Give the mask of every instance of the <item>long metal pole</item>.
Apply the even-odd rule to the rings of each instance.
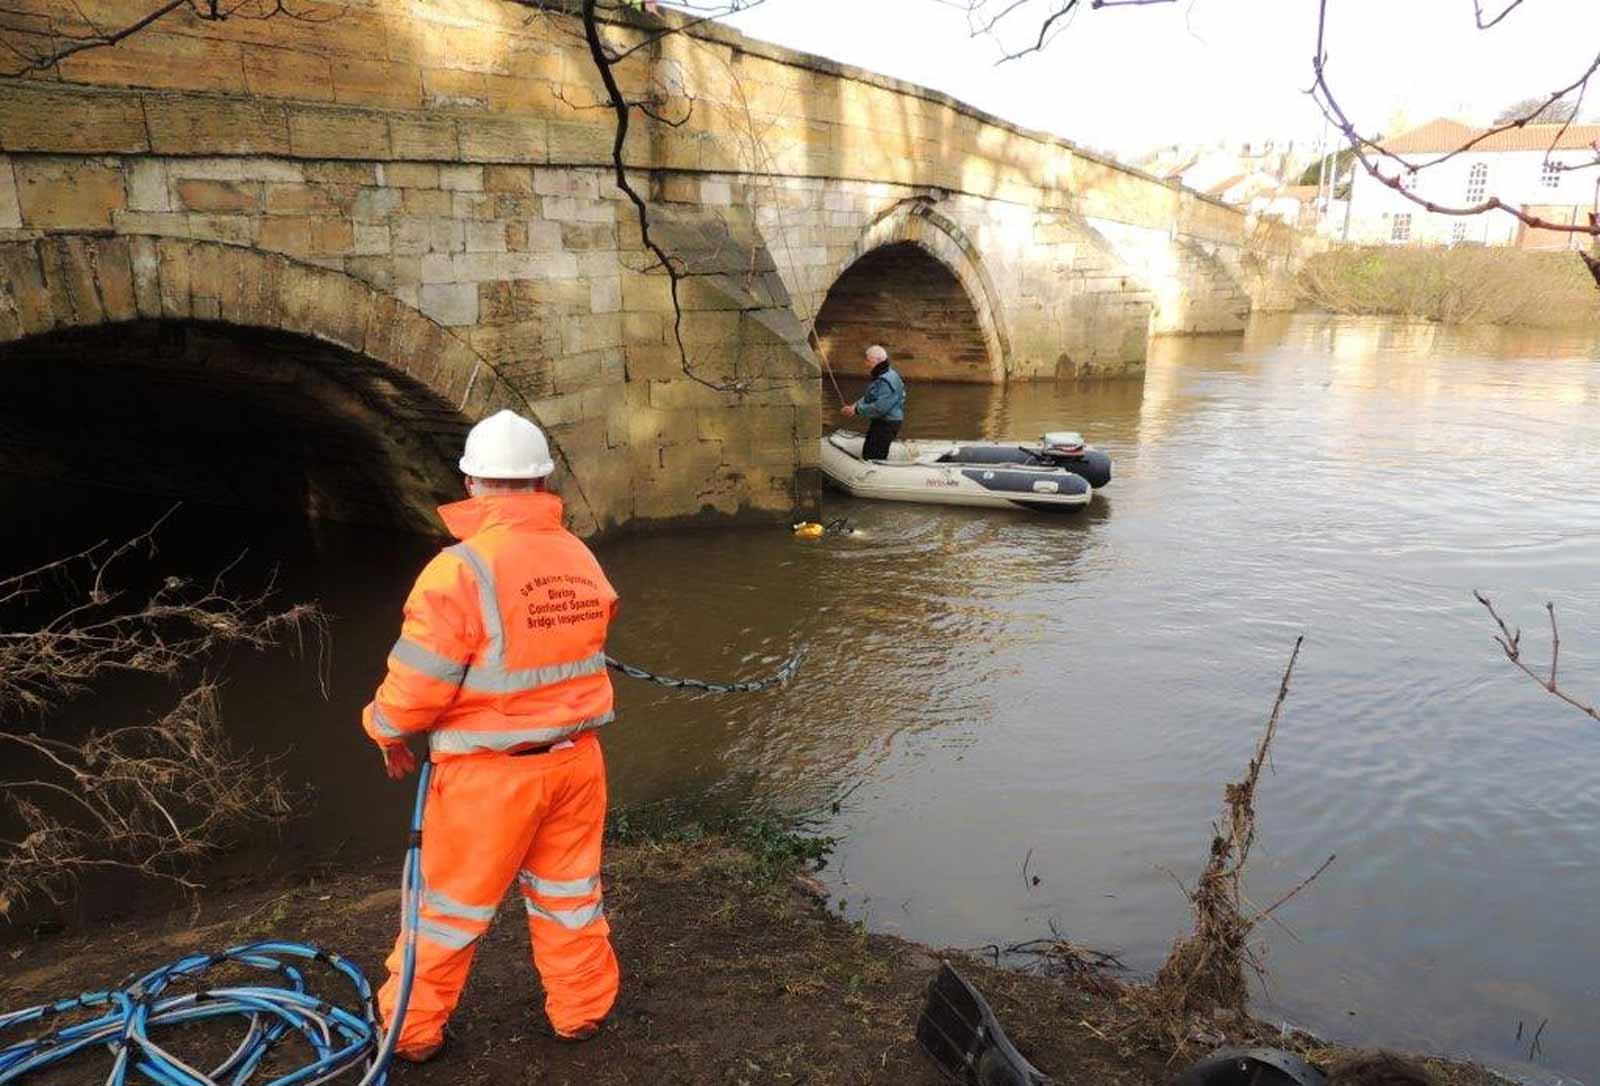
[[[1347,194],[1342,236],[1342,242],[1348,243],[1353,209],[1353,201],[1356,171],[1352,160],[1350,187]],[[1334,173],[1336,182],[1337,176],[1337,160],[1335,156],[1335,166]]]
[[[1324,126],[1319,144],[1319,166],[1317,204],[1317,230],[1319,235],[1324,232],[1329,205],[1328,201],[1324,194],[1324,188],[1328,172],[1328,158],[1327,154],[1329,122],[1325,115]]]

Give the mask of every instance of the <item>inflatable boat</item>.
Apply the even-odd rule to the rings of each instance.
[[[968,442],[937,440],[908,440],[891,443],[888,459],[870,462],[861,458],[864,435],[840,429],[822,438],[820,466],[827,480],[852,496],[872,499],[999,508],[1021,508],[1045,512],[1071,511],[1087,505],[1096,489],[1111,481],[1111,461],[1105,453],[1085,445],[1077,433],[1049,432],[1037,443]]]

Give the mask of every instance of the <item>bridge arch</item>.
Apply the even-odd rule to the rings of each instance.
[[[882,340],[910,378],[998,383],[1005,381],[1009,345],[1000,299],[976,249],[959,226],[924,197],[898,202],[868,225],[841,263],[814,321],[818,341],[831,363],[851,373],[863,346]]]
[[[68,235],[0,245],[0,388],[8,386],[0,421],[9,439],[0,450],[0,477],[97,485],[340,520],[391,522],[419,530],[435,530],[434,504],[461,495],[453,463],[469,422],[501,406],[528,407],[477,352],[417,311],[349,276],[270,253],[215,243],[136,237]]]

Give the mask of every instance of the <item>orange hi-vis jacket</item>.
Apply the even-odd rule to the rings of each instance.
[[[481,496],[441,507],[440,516],[459,543],[442,551],[423,570],[406,602],[401,635],[388,656],[388,674],[362,716],[366,733],[383,746],[426,731],[434,762],[464,755],[513,752],[569,739],[613,720],[613,691],[606,669],[603,641],[618,598],[587,546],[562,527],[562,503],[553,493],[529,492]]]

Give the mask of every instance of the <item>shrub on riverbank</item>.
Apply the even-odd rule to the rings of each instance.
[[[1556,327],[1600,324],[1600,291],[1576,252],[1526,252],[1512,249],[1459,246],[1451,248],[1357,247],[1335,249],[1310,258],[1299,275],[1298,288],[1303,306],[1349,315],[1390,315],[1450,324],[1478,324]]]

